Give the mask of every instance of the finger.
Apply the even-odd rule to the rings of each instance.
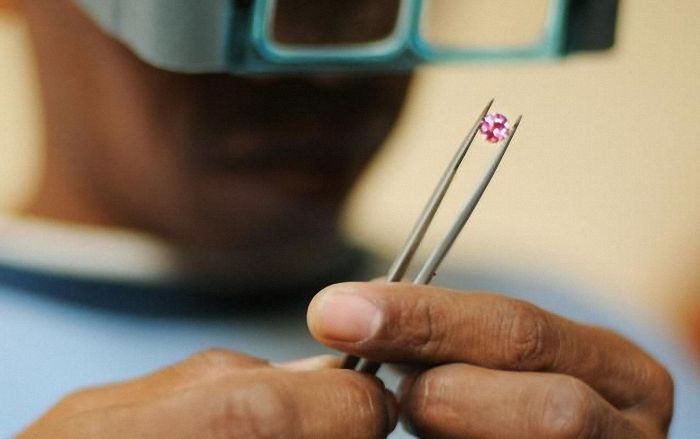
[[[259,371],[245,371],[209,384],[188,389],[177,395],[170,395],[156,401],[148,401],[132,406],[113,408],[100,415],[100,422],[96,422],[91,412],[72,420],[68,432],[80,432],[91,427],[95,437],[124,437],[122,425],[129,425],[132,431],[138,431],[142,437],[166,437],[175,439],[232,437],[259,438],[283,437],[288,438],[384,438],[394,428],[396,421],[395,403],[378,380],[352,371],[334,370],[315,372],[301,372],[276,369],[267,369]]]
[[[243,369],[271,367],[269,361],[227,349],[221,348],[212,348],[196,353],[183,361],[153,373],[143,378],[148,379],[157,377],[165,381],[171,381],[175,379],[185,381],[200,381],[204,379],[215,379]]]
[[[431,287],[385,283],[347,283],[328,287],[313,299],[307,317],[311,333],[322,343],[351,354],[382,362],[413,362],[427,364],[440,364],[450,362],[463,362],[496,369],[553,372],[575,376],[590,385],[619,407],[626,407],[648,400],[654,409],[668,411],[672,393],[672,380],[666,371],[650,357],[631,343],[609,331],[576,323],[551,314],[525,302],[491,294],[465,294]]]
[[[292,370],[307,371],[320,370],[340,367],[342,360],[340,357],[333,355],[320,355],[314,357],[306,358],[280,363],[272,363],[272,366]]]
[[[462,364],[453,364],[435,368],[423,373],[409,383],[400,401],[402,415],[409,428],[420,437],[443,438],[550,438],[603,439],[660,438],[664,435],[660,428],[645,431],[602,398],[592,389],[581,381],[564,375],[552,374],[496,371]]]
[[[226,349],[220,348],[211,348],[195,354],[183,361],[136,379],[118,384],[112,390],[123,402],[127,399],[138,400],[140,394],[150,398],[157,394],[170,393],[209,381],[212,381],[245,369],[271,367],[268,361]]]

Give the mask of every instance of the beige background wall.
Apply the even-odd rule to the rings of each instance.
[[[444,165],[474,117],[491,96],[498,98],[496,108],[512,116],[524,112],[525,120],[502,167],[450,260],[450,264],[529,273],[556,273],[621,306],[633,306],[669,319],[688,294],[700,298],[700,101],[700,4],[697,0],[623,1],[619,42],[614,52],[600,56],[581,56],[558,63],[499,64],[433,68],[421,72],[401,125],[353,198],[346,220],[349,229],[362,240],[390,255],[400,245]],[[0,26],[0,205],[7,208],[18,205],[31,189],[40,161],[40,132],[35,86],[24,27],[16,18],[2,17]],[[481,143],[466,165],[467,174],[477,171],[494,148]],[[445,211],[455,211],[461,203],[458,193],[449,198]],[[446,229],[450,215],[439,216],[437,225]],[[473,179],[463,175],[456,184],[464,185]]]
[[[498,108],[511,115],[524,112],[525,120],[501,169],[456,248],[458,263],[507,271],[559,273],[624,306],[634,306],[669,317],[679,306],[678,299],[690,294],[700,297],[700,135],[697,122],[700,115],[700,2],[689,0],[662,1],[623,1],[617,49],[602,56],[581,56],[558,63],[483,65],[466,68],[437,68],[422,73],[402,125],[357,195],[352,206],[351,227],[368,242],[390,250],[398,247],[465,129],[488,98],[496,96]],[[455,211],[462,201],[453,197],[448,207]],[[443,216],[441,225],[445,228],[449,219]]]

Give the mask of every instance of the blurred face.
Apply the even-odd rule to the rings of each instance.
[[[99,222],[145,230],[171,240],[208,270],[225,270],[233,263],[248,272],[297,270],[302,266],[318,263],[334,251],[338,209],[354,180],[389,132],[401,108],[409,81],[409,75],[269,77],[236,77],[225,75],[187,75],[158,70],[138,60],[130,51],[103,33],[68,0],[25,0],[25,6],[37,52],[43,88],[49,148],[47,172],[61,175],[74,183],[72,196],[81,197],[98,211]],[[374,32],[395,16],[395,1],[359,1]],[[298,38],[299,27],[283,22],[286,13],[291,21],[300,21],[282,1],[277,31],[281,38]],[[309,26],[303,37],[322,43],[324,33],[339,27]],[[361,25],[340,29],[346,36],[363,30]],[[47,202],[69,204],[58,197]],[[56,212],[57,208],[36,208]]]

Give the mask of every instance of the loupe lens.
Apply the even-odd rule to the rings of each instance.
[[[477,49],[481,48],[529,46],[540,41],[545,32],[551,0],[464,0],[460,1],[450,0],[425,0],[423,13],[421,18],[420,29],[422,38],[433,47],[449,49]]]
[[[327,47],[357,45],[379,42],[391,37],[396,27],[399,14],[400,0],[354,0],[350,1],[340,0],[274,0],[269,32],[272,42],[278,45],[290,47],[299,46],[323,46]]]

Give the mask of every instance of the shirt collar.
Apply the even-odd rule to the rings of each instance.
[[[121,229],[72,224],[25,215],[4,213],[0,217],[0,264],[56,274],[117,281],[148,283],[158,283],[174,281],[179,271],[176,253],[171,247],[156,238],[143,233]]]

